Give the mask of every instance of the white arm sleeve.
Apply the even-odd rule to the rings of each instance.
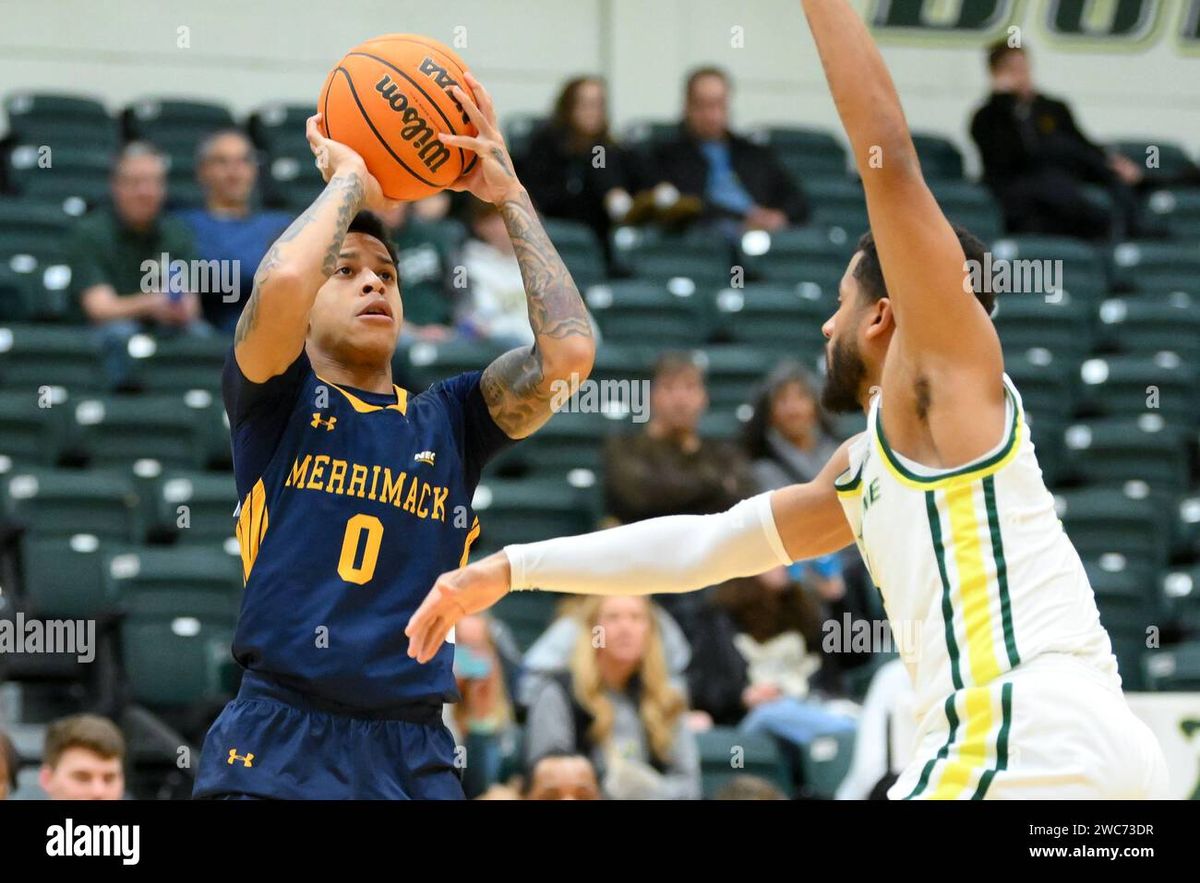
[[[732,578],[758,574],[780,565],[791,563],[778,532],[771,509],[771,491],[742,501],[723,513],[708,515],[687,515],[659,517],[592,533],[527,544],[510,545],[503,548],[510,562],[512,590],[536,588],[578,594],[633,595],[685,592],[717,584]]]

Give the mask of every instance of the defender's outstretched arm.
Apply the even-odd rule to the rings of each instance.
[[[848,465],[848,441],[813,481],[744,500],[723,513],[702,516],[688,515],[660,517],[583,535],[510,546],[478,562],[440,576],[404,631],[410,640],[409,655],[424,663],[433,657],[458,619],[488,608],[512,589],[540,588],[576,594],[641,595],[690,591],[744,576],[751,576],[792,561],[828,554],[854,541],[836,494],[834,480]]]
[[[966,273],[964,253],[957,237],[922,177],[915,149],[896,89],[882,58],[863,21],[846,0],[802,0],[830,89],[850,143],[865,190],[868,213],[896,322],[897,361],[907,362],[921,375],[966,371],[974,380],[982,377],[998,402],[1002,400],[1000,343],[989,317],[964,284]]]

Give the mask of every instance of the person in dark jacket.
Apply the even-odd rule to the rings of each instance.
[[[790,225],[802,225],[809,219],[810,210],[803,191],[782,166],[771,149],[731,132],[729,128],[729,100],[731,85],[728,75],[717,67],[702,67],[693,71],[686,80],[684,117],[676,137],[656,146],[653,151],[653,168],[659,179],[670,183],[682,193],[702,199],[704,219],[725,223],[730,228],[777,230]]]
[[[1143,170],[1127,157],[1106,151],[1092,142],[1080,131],[1067,104],[1035,90],[1027,50],[1000,42],[990,48],[988,58],[992,93],[972,118],[971,135],[981,154],[984,180],[1000,201],[1009,233],[1039,233],[1091,239],[1117,238],[1138,235],[1137,202],[1133,189],[1143,180]],[[1113,210],[1087,198],[1082,185],[1089,183],[1100,185],[1112,194]]]
[[[552,117],[532,135],[527,149],[516,161],[519,172],[537,209],[548,217],[582,222],[592,228],[608,254],[608,234],[614,222],[624,220],[633,204],[633,197],[644,184],[635,156],[617,144],[610,135],[605,84],[599,77],[583,76],[568,80],[556,99]]]

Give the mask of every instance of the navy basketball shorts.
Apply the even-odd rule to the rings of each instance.
[[[454,764],[455,740],[442,721],[440,703],[406,705],[375,714],[335,707],[284,687],[262,675],[246,671],[237,697],[226,706],[205,737],[193,798],[258,797],[280,799],[464,799],[461,776]]]

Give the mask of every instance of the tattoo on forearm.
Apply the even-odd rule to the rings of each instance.
[[[317,198],[280,236],[272,245],[256,270],[252,291],[239,319],[235,332],[235,345],[241,342],[254,328],[258,318],[259,293],[270,277],[272,271],[289,257],[286,246],[295,239],[318,218],[328,204],[337,203],[337,211],[335,227],[323,256],[321,270],[326,277],[332,275],[348,227],[361,205],[364,191],[362,180],[358,176],[334,177]]]
[[[492,157],[496,160],[499,165],[509,178],[515,177],[504,151],[497,147],[491,150]]]
[[[549,418],[553,393],[548,382],[558,378],[545,377],[543,353],[556,347],[558,341],[571,337],[592,338],[592,326],[577,287],[537,217],[527,193],[502,203],[501,212],[513,242],[527,294],[529,320],[537,342],[531,347],[512,350],[494,361],[485,371],[481,380],[481,391],[497,424],[512,437],[526,436]]]

